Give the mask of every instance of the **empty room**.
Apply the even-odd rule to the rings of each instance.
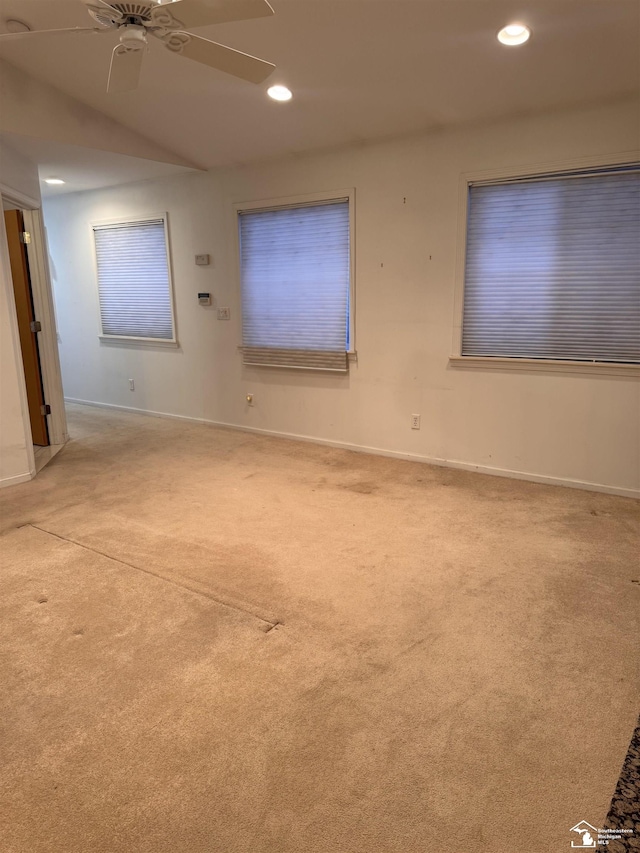
[[[566,850],[640,851],[640,4],[634,0],[48,0],[0,0],[0,585],[0,853],[561,853]]]

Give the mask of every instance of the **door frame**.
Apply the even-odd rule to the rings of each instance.
[[[51,412],[47,417],[50,445],[58,445],[66,443],[68,436],[55,316],[55,308],[52,290],[46,234],[41,208],[23,209],[25,228],[31,235],[31,242],[27,244],[27,250],[35,314],[42,327],[39,337],[39,342],[42,378],[45,401],[51,408]]]
[[[45,403],[50,406],[51,412],[47,417],[50,446],[65,444],[69,439],[67,427],[58,345],[58,339],[45,226],[42,217],[41,202],[0,182],[0,195],[2,199],[19,208],[23,215],[25,230],[31,234],[31,242],[26,244],[35,316],[41,323],[41,330],[38,335],[42,381]],[[35,474],[35,465],[32,442],[27,448],[31,471]],[[27,421],[25,429],[31,439],[30,425]]]

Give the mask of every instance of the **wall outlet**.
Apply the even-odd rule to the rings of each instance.
[[[415,430],[419,430],[420,428],[420,422],[421,418],[420,414],[412,414],[411,417],[411,428]]]
[[[230,309],[227,307],[219,307],[217,310],[217,320],[230,320]]]
[[[135,383],[133,379],[130,379],[128,380],[129,384],[129,389],[130,391],[134,391],[135,389]]]

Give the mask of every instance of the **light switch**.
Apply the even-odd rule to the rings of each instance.
[[[205,266],[210,264],[210,258],[209,254],[200,254],[195,256],[195,261],[196,265]]]

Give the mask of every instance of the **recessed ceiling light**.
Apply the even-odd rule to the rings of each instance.
[[[57,178],[48,178],[50,179],[45,179],[45,183],[49,184],[50,185],[60,185],[65,184],[65,181],[61,179]]]
[[[274,100],[281,101],[289,101],[292,97],[292,93],[289,89],[284,86],[280,85],[276,85],[270,87],[267,91],[268,96]]]
[[[529,39],[531,32],[527,26],[518,23],[514,23],[507,26],[500,30],[497,35],[498,40],[503,44],[511,46],[523,44]]]
[[[23,21],[16,19],[7,19],[5,22],[6,31],[9,33],[31,32],[31,27]]]

